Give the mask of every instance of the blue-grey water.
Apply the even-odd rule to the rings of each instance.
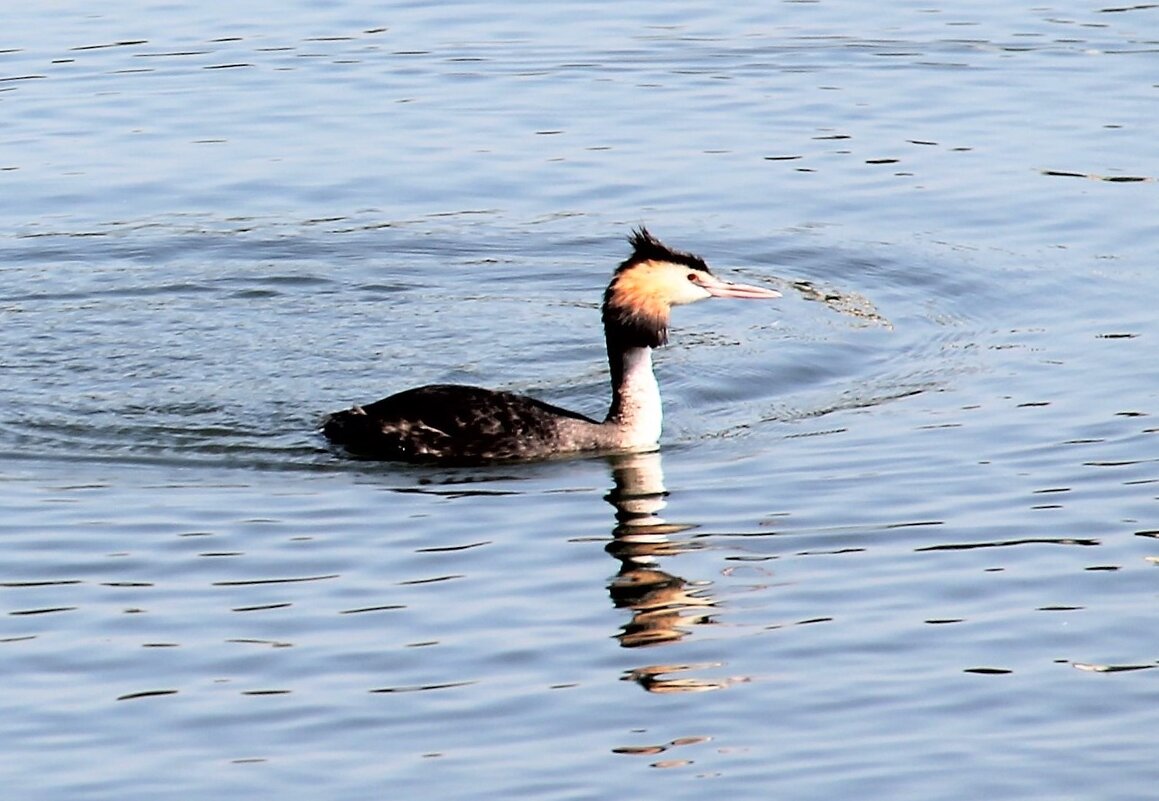
[[[35,3],[5,10],[0,55],[0,787],[18,799],[615,798],[1154,799],[1159,783],[1154,734],[1159,718],[1159,361],[1158,185],[1159,7],[1135,5],[769,3],[161,3]],[[329,452],[314,431],[323,413],[421,383],[449,381],[512,388],[598,416],[608,397],[597,301],[637,224],[737,279],[780,287],[785,299],[769,304],[716,301],[676,310],[671,345],[656,354],[667,415],[660,454],[453,470],[348,461]]]

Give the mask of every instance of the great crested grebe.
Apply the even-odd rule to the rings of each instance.
[[[640,226],[629,239],[634,251],[616,270],[603,296],[602,315],[611,377],[612,399],[606,418],[601,422],[527,396],[470,386],[435,384],[407,390],[370,404],[332,413],[323,420],[322,432],[330,442],[354,456],[405,461],[444,461],[466,463],[540,458],[594,451],[645,451],[657,449],[662,421],[661,394],[652,368],[651,351],[667,342],[670,307],[713,297],[763,299],[780,297],[776,290],[727,282],[712,274],[702,257],[669,248]]]

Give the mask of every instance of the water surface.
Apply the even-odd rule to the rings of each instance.
[[[0,38],[0,316],[0,653],[4,784],[26,798],[448,797],[600,799],[615,795],[827,798],[1151,798],[1159,773],[1154,761],[1157,508],[1155,301],[1154,8],[890,7],[788,2],[757,10],[637,3],[603,6],[211,4],[192,9],[142,2],[113,11],[62,3],[13,11]],[[326,451],[314,430],[323,413],[423,382],[452,381],[513,389],[599,416],[608,395],[597,301],[633,224],[705,256],[720,274],[782,289],[777,304],[707,303],[676,311],[671,345],[656,355],[668,416],[660,455],[453,470],[351,462]]]

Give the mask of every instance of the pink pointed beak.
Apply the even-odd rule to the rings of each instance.
[[[698,281],[699,285],[715,297],[746,299],[774,299],[782,296],[780,292],[759,286],[734,283],[711,276],[706,280]]]

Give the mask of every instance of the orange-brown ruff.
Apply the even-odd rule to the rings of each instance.
[[[715,277],[700,257],[667,247],[641,227],[631,235],[632,253],[616,270],[604,295],[602,311],[613,396],[606,418],[601,422],[527,396],[470,386],[438,384],[407,390],[372,403],[327,415],[321,431],[331,443],[354,456],[389,460],[476,463],[502,460],[543,458],[590,451],[644,451],[658,448],[662,418],[660,395],[651,364],[651,350],[667,342],[670,307],[713,297],[752,298],[779,298],[775,290],[727,282]]]

